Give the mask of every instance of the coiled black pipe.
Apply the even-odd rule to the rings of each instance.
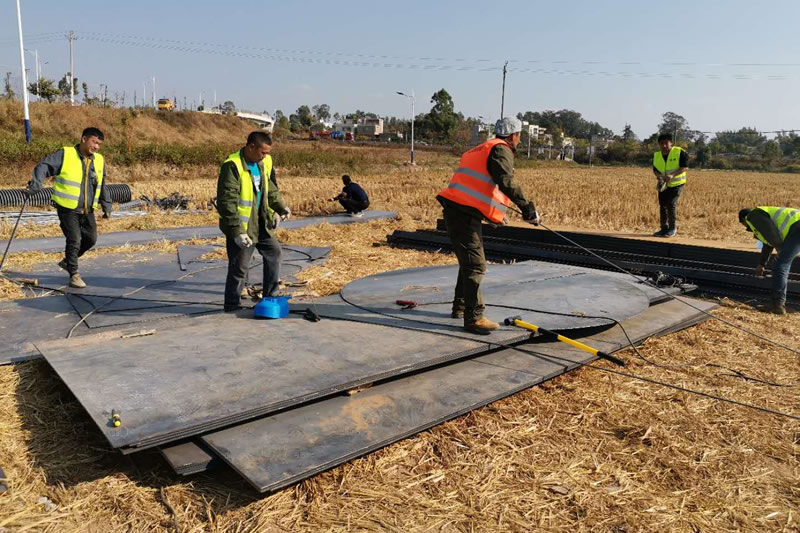
[[[17,207],[22,206],[25,196],[24,189],[6,189],[0,191],[0,206],[5,207]],[[106,186],[114,203],[122,203],[131,202],[132,194],[130,187],[125,184],[113,184]],[[51,197],[53,193],[53,188],[48,187],[42,189],[35,194],[30,196],[27,204],[34,207],[43,207],[51,205]]]

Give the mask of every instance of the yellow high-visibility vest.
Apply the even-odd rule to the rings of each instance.
[[[251,174],[249,169],[242,159],[239,151],[229,155],[225,162],[233,162],[238,172],[240,183],[239,199],[237,209],[239,217],[245,232],[248,230],[249,222],[253,211],[254,197],[254,188]],[[264,175],[261,176],[261,183],[262,197],[266,197],[268,191],[269,183],[272,167],[272,159],[270,155],[266,155],[263,161],[263,167]],[[265,199],[267,207],[268,221],[271,221],[273,211],[269,206],[268,200]],[[258,206],[256,206],[256,218],[257,214]]]
[[[680,156],[683,149],[675,145],[670,151],[665,162],[661,151],[655,151],[653,159],[653,166],[658,170],[661,175],[671,172],[680,168]],[[687,173],[684,172],[671,178],[667,183],[667,187],[676,187],[685,184],[687,180]]]
[[[93,166],[97,178],[97,182],[92,205],[95,210],[98,206],[104,174],[104,157],[98,153],[94,154],[93,159],[86,158],[86,169],[84,173],[84,167],[77,149],[73,146],[65,146],[63,149],[64,155],[62,167],[60,173],[55,177],[54,190],[51,200],[60,206],[69,209],[77,209],[80,197],[81,187],[88,191],[88,182],[84,183],[84,179],[88,180],[89,168]]]
[[[785,207],[760,206],[756,208],[768,213],[772,222],[776,227],[781,238],[781,244],[785,241],[792,226],[800,220],[800,209]],[[753,232],[756,238],[768,246],[772,246],[766,239],[754,226],[747,217],[745,220],[746,224]]]

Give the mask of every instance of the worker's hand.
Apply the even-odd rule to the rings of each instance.
[[[755,270],[755,276],[758,277],[763,277],[765,270],[765,266],[763,265],[759,265]]]
[[[534,226],[538,226],[541,220],[533,204],[529,203],[521,209],[523,220],[524,220],[534,225]]]
[[[284,210],[286,211],[280,216],[281,220],[285,221],[289,219],[291,215],[291,211],[288,207]]]
[[[27,198],[28,198],[33,195],[39,191],[33,191],[33,190],[29,188],[26,188],[22,190],[23,195]]]
[[[248,248],[252,246],[253,242],[249,235],[245,234],[241,234],[236,236],[234,240],[236,245],[242,248]]]

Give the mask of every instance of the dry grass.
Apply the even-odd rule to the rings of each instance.
[[[577,371],[479,410],[262,499],[227,470],[183,480],[171,474],[155,453],[147,452],[128,458],[111,452],[68,391],[41,361],[0,368],[0,464],[10,479],[11,491],[0,496],[0,526],[12,530],[77,531],[424,531],[800,531],[800,423],[591,369]],[[630,353],[623,354],[632,373],[799,415],[798,387],[773,387],[742,379],[708,363],[737,369],[752,377],[789,384],[800,382],[798,357],[713,321],[683,332],[647,342],[641,353],[659,363],[691,366],[678,370],[650,367]],[[448,178],[446,169],[426,169],[414,173],[400,168],[391,173],[355,177],[370,190],[376,207],[400,210],[401,220],[340,227],[324,226],[280,233],[285,242],[307,245],[334,245],[329,263],[304,273],[316,293],[331,294],[349,280],[383,270],[453,262],[452,256],[393,249],[380,244],[391,230],[429,226],[440,212],[431,197]],[[520,170],[523,183],[550,222],[600,229],[651,230],[657,213],[647,169],[547,169]],[[797,179],[784,175],[696,172],[682,204],[682,231],[707,238],[746,240],[730,217],[743,205],[784,202],[787,197],[799,198]],[[765,315],[742,305],[725,302],[718,314],[791,345],[800,345],[797,317]],[[322,200],[338,188],[337,176],[318,178],[298,176],[280,180],[290,204],[303,213],[324,212],[332,206]],[[199,194],[213,184],[212,177],[165,184],[144,180],[140,184],[162,194],[178,183]],[[48,513],[35,504],[38,497],[47,496],[58,506]],[[11,261],[34,261],[21,255]]]

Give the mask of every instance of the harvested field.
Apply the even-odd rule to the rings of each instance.
[[[75,400],[42,361],[0,367],[0,462],[12,490],[0,495],[0,527],[12,531],[480,531],[800,531],[800,422],[618,375],[585,368],[493,404],[262,499],[232,473],[221,472],[186,479],[175,477],[154,451],[125,457],[110,452]],[[800,357],[713,320],[669,337],[647,341],[641,355],[667,368],[649,364],[630,351],[622,353],[632,374],[800,416]],[[353,177],[370,191],[374,208],[400,211],[400,220],[337,227],[323,225],[280,234],[281,240],[294,244],[334,246],[328,263],[303,273],[315,293],[331,295],[352,279],[384,270],[455,262],[453,256],[388,248],[384,236],[394,230],[430,227],[441,212],[432,196],[448,179],[450,168],[439,160],[413,172],[401,166]],[[649,169],[549,167],[519,169],[523,186],[534,195],[547,224],[636,232],[653,230],[657,204]],[[695,171],[681,204],[681,233],[707,239],[751,242],[740,228],[734,214],[744,205],[785,204],[787,197],[800,199],[800,180],[792,175]],[[279,174],[280,186],[297,214],[332,212],[335,205],[324,201],[339,189],[338,175]],[[131,181],[137,193],[164,195],[175,190],[193,195],[199,204],[213,196],[213,167],[163,180],[169,168],[141,168]],[[800,346],[798,315],[768,316],[741,304],[724,300],[717,315],[796,348]],[[189,225],[216,223],[214,213],[181,217],[162,214],[102,224],[101,231],[128,229],[126,224]],[[15,268],[56,256],[17,254],[10,259]],[[27,237],[58,233],[58,227],[24,228]],[[49,499],[56,507],[36,503],[41,496]],[[612,369],[605,361],[595,366]]]

